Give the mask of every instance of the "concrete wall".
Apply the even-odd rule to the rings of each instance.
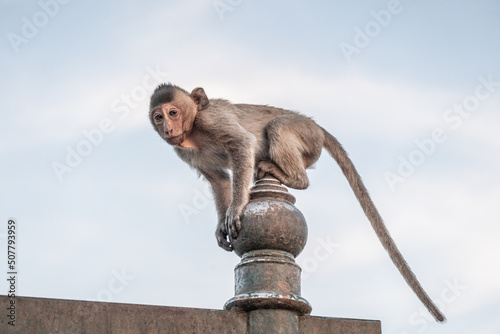
[[[0,329],[0,333],[25,334],[51,334],[55,333],[70,334],[93,334],[110,333],[125,334],[194,333],[207,334],[246,333],[250,317],[244,312],[159,306],[154,306],[67,300],[23,297],[15,297],[15,326],[9,325],[8,309],[11,299],[5,296],[0,296]],[[299,320],[299,333],[310,334],[377,334],[381,333],[381,325],[379,321],[374,321],[301,316]],[[260,312],[272,312],[276,310],[260,310]]]

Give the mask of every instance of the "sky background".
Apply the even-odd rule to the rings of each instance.
[[[40,1],[4,0],[0,2],[0,200],[0,268],[7,272],[6,234],[8,218],[14,218],[18,227],[18,295],[29,296],[220,309],[234,294],[233,270],[240,258],[219,248],[214,237],[216,214],[208,187],[153,130],[147,117],[149,96],[157,84],[170,81],[190,91],[201,85],[210,97],[241,103],[266,104],[296,110],[309,115],[339,139],[350,154],[400,250],[431,297],[440,305],[449,322],[444,325],[433,322],[386,255],[336,163],[325,153],[309,173],[311,186],[305,191],[291,190],[309,225],[309,242],[297,261],[303,268],[302,295],[313,305],[312,315],[381,320],[384,333],[408,334],[412,333],[500,334],[500,176],[500,2],[492,0],[466,1],[403,0],[399,1],[164,1]],[[0,294],[7,294],[7,281],[1,279]]]

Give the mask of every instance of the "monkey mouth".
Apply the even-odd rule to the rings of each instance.
[[[178,135],[180,136],[177,136],[169,138],[165,138],[165,139],[170,145],[179,146],[184,140],[184,136],[182,135]]]

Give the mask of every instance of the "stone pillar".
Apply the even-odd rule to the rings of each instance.
[[[279,181],[271,177],[266,177],[256,182],[251,190],[250,200],[241,218],[242,228],[238,237],[231,240],[235,253],[241,257],[241,261],[235,268],[235,296],[225,303],[224,310],[237,310],[249,312],[248,333],[299,333],[299,316],[306,315],[311,312],[311,306],[301,295],[300,268],[295,262],[295,258],[304,248],[307,238],[307,227],[305,219],[301,212],[294,206],[295,198]]]

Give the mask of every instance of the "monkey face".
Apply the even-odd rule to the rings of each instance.
[[[167,141],[170,145],[186,147],[193,147],[185,143],[187,146],[182,145],[186,140],[190,136],[198,110],[201,110],[207,107],[209,102],[202,88],[197,88],[190,94],[178,87],[170,84],[162,84],[156,89],[151,98],[150,105],[150,119],[155,129],[165,141]]]
[[[157,132],[159,133],[161,137],[171,145],[177,146],[181,144],[184,140],[185,132],[184,134],[183,124],[184,114],[182,109],[170,103],[166,103],[159,106],[154,109],[151,115],[153,123]]]

